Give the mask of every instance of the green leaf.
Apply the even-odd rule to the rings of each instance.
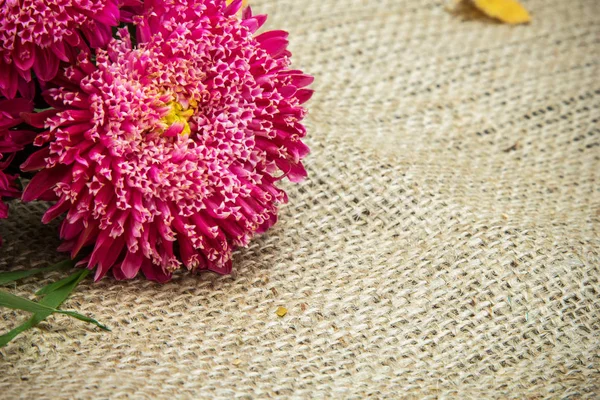
[[[7,292],[0,291],[0,306],[6,307],[8,308],[21,310],[33,313],[47,312],[64,314],[80,320],[94,324],[103,329],[108,330],[108,328],[93,319],[73,311],[67,311],[61,310],[36,302],[27,299],[23,297],[17,296]]]
[[[72,282],[77,279],[78,279],[79,275],[77,274],[73,274],[71,275],[58,281],[52,283],[44,287],[36,292],[36,296],[43,296],[48,294]]]
[[[49,292],[39,303],[50,308],[50,310],[46,309],[42,312],[35,313],[29,320],[0,337],[0,347],[3,347],[21,333],[35,326],[41,322],[54,312],[53,310],[61,305],[77,286],[90,272],[88,269],[80,269],[72,275],[73,279],[71,282],[60,287],[55,288],[55,290]],[[98,325],[103,329],[110,331],[106,326]]]
[[[70,260],[65,260],[51,266],[44,268],[6,272],[0,273],[0,285],[4,285],[11,282],[21,279],[43,272],[51,271],[66,268],[73,267],[74,263]]]
[[[40,303],[55,308],[59,307],[75,288],[90,272],[88,269],[81,269],[70,276],[76,279],[69,284],[64,286],[51,292],[40,301]],[[29,320],[0,337],[0,347],[3,347],[21,333],[35,326],[52,314],[52,312],[35,313]]]
[[[41,112],[49,110],[53,108],[54,107],[49,107],[45,108],[34,108],[34,112],[38,113]]]

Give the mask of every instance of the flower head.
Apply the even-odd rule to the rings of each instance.
[[[24,97],[31,93],[31,87],[26,84],[31,81],[31,69],[41,81],[48,81],[56,76],[61,61],[71,62],[80,49],[87,50],[86,40],[92,48],[105,46],[112,37],[112,28],[118,24],[119,14],[117,0],[0,0],[0,93],[6,97],[13,98],[19,90]]]
[[[61,228],[62,248],[75,256],[83,246],[92,245],[93,250],[87,262],[89,268],[96,268],[96,280],[111,269],[118,279],[132,278],[141,270],[150,279],[165,281],[180,267],[227,273],[231,270],[231,254],[234,247],[246,245],[254,234],[263,232],[276,222],[278,204],[287,201],[285,193],[276,186],[277,180],[286,177],[295,182],[307,175],[301,162],[309,149],[300,141],[307,131],[300,122],[306,113],[301,104],[310,98],[312,91],[304,88],[313,80],[299,71],[288,69],[290,62],[285,31],[274,31],[253,35],[265,20],[265,16],[253,16],[247,8],[242,19],[235,16],[242,3],[237,0],[227,7],[225,0],[179,1],[176,5],[158,1],[144,1],[145,17],[137,18],[138,46],[133,48],[127,30],[122,30],[106,51],[97,51],[96,64],[80,54],[77,65],[67,68],[61,78],[65,86],[48,90],[44,95],[55,110],[32,116],[29,123],[49,128],[35,140],[44,148],[31,156],[23,166],[25,170],[42,169],[33,179],[23,195],[24,200],[33,200],[53,191],[58,200],[43,217],[44,223],[66,212]]]
[[[14,198],[20,196],[20,192],[15,185],[16,176],[7,174],[4,171],[9,165],[13,159],[15,152],[22,150],[27,144],[31,143],[36,135],[34,132],[19,129],[19,125],[23,123],[19,113],[26,112],[30,112],[34,106],[31,101],[20,98],[8,100],[0,98],[0,219],[8,218],[8,206],[1,200],[4,198]]]

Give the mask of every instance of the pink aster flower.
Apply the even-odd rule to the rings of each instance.
[[[290,70],[287,32],[273,31],[253,35],[267,17],[253,16],[248,8],[241,19],[236,16],[241,0],[227,6],[224,0],[175,2],[145,1],[145,17],[137,18],[138,46],[132,47],[127,30],[122,30],[106,51],[97,51],[96,64],[80,55],[77,64],[65,70],[60,79],[64,86],[48,90],[44,96],[56,110],[30,115],[29,123],[49,129],[36,137],[36,144],[45,146],[23,163],[23,170],[40,170],[25,190],[23,200],[30,201],[53,192],[58,200],[43,216],[44,223],[66,212],[60,232],[63,243],[60,248],[76,256],[84,246],[92,246],[91,255],[85,260],[89,269],[96,268],[96,281],[111,270],[117,279],[133,278],[141,270],[147,278],[163,282],[170,279],[172,271],[184,266],[192,270],[210,270],[220,273],[230,273],[232,249],[247,244],[254,235],[265,231],[277,221],[277,205],[287,201],[286,194],[275,185],[284,176],[295,182],[306,176],[301,160],[310,151],[301,140],[307,132],[301,122],[306,113],[301,104],[310,98],[312,91],[305,88],[313,79],[297,70]]]
[[[56,75],[61,61],[72,62],[80,49],[86,50],[87,46],[84,40],[93,48],[105,46],[112,39],[112,28],[118,24],[119,11],[117,0],[0,0],[0,93],[6,97],[13,98],[19,90],[23,96],[28,97],[31,93],[31,69],[41,81],[49,81]]]
[[[20,98],[8,100],[6,99],[0,99],[0,219],[8,218],[8,206],[1,200],[4,198],[14,198],[20,196],[20,192],[15,185],[16,176],[7,174],[4,171],[9,165],[13,159],[15,152],[22,150],[27,144],[31,143],[36,135],[34,132],[19,129],[18,127],[23,121],[19,115],[23,112],[29,112],[33,109],[33,105],[31,101]]]

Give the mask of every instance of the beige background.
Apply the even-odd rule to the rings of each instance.
[[[151,398],[365,398],[593,398],[600,393],[600,1],[522,0],[533,16],[533,24],[515,27],[498,24],[467,10],[454,15],[446,11],[442,0],[325,1],[321,0],[252,0],[255,12],[270,13],[268,27],[289,29],[295,65],[317,76],[307,124],[312,153],[306,161],[311,178],[300,185],[285,184],[291,198],[275,228],[236,254],[233,276],[181,276],[163,286],[141,280],[120,284],[111,279],[81,286],[64,307],[89,314],[112,327],[113,333],[102,333],[80,322],[57,316],[0,350],[0,397]],[[11,219],[1,223],[0,233],[7,242],[0,252],[0,270],[30,267],[57,260],[55,226],[43,227],[38,221],[44,205],[14,206]],[[6,330],[26,316],[1,310],[0,327]],[[30,278],[16,292],[25,293],[39,286]],[[283,319],[274,314],[278,305],[290,309]]]

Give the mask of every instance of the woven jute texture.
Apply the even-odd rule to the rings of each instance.
[[[312,152],[306,162],[310,178],[299,185],[285,184],[291,198],[275,228],[236,253],[232,276],[181,274],[164,286],[139,279],[123,283],[110,278],[82,284],[64,306],[94,317],[113,328],[111,334],[63,316],[54,316],[0,350],[0,398],[367,398],[599,398],[600,387],[600,1],[523,0],[534,20],[529,26],[504,26],[465,7],[451,14],[442,0],[257,0],[251,2],[255,12],[270,14],[268,29],[289,29],[295,66],[317,76],[307,124]],[[43,226],[39,221],[45,205],[12,205],[12,217],[0,229],[6,243],[1,251],[0,270],[30,268],[62,259],[56,252],[56,225]],[[62,274],[54,273],[20,283],[14,293],[26,294]],[[0,322],[3,331],[26,319],[24,314],[2,311]],[[289,310],[283,318],[274,313],[279,305]]]

